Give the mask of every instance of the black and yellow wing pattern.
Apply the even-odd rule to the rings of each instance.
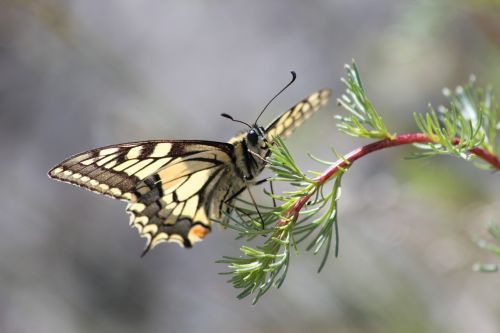
[[[322,89],[310,95],[295,105],[273,121],[265,129],[268,140],[272,140],[272,136],[279,136],[282,138],[286,138],[290,136],[290,134],[306,120],[310,117],[323,106],[327,104],[331,95],[331,90],[327,89]]]
[[[118,144],[91,150],[75,155],[63,161],[49,171],[49,176],[57,180],[70,183],[98,193],[128,202],[127,211],[130,215],[130,225],[138,230],[139,234],[147,240],[144,253],[164,241],[175,242],[184,247],[190,247],[196,242],[202,240],[211,229],[212,220],[221,220],[223,210],[230,211],[229,205],[223,205],[247,187],[255,183],[254,179],[264,168],[267,148],[251,142],[246,135],[258,128],[256,123],[249,132],[236,136],[227,143],[197,140],[155,140]],[[271,142],[274,136],[286,137],[322,106],[326,104],[330,96],[330,90],[325,89],[316,92],[298,103],[271,123],[263,132],[267,142]],[[254,155],[263,153],[261,159],[255,159]]]
[[[233,146],[227,143],[207,141],[186,140],[166,141],[148,141],[119,144],[92,150],[70,157],[49,171],[49,176],[58,180],[71,183],[101,194],[128,201],[127,212],[131,215],[130,224],[138,230],[141,236],[147,238],[146,251],[164,241],[173,241],[190,248],[194,242],[201,240],[211,229],[210,213],[211,209],[210,204],[217,192],[219,183],[227,171],[226,167],[233,160]]]

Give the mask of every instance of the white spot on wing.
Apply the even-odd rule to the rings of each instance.
[[[134,159],[138,158],[141,154],[143,147],[141,146],[137,146],[132,148],[131,148],[127,154],[127,156],[126,154],[127,159]]]
[[[156,234],[158,230],[158,227],[154,224],[149,224],[144,227],[142,231],[145,233]]]
[[[170,181],[163,181],[163,177],[162,180],[162,188],[164,192],[164,197],[167,198],[167,195],[172,193],[174,191],[186,180],[187,176],[186,176]],[[170,203],[172,200],[171,198]]]
[[[128,175],[132,175],[138,171],[145,167],[153,161],[153,159],[145,159],[147,160],[143,160],[128,168],[124,170]]]
[[[171,158],[162,158],[152,163],[143,169],[139,171],[135,174],[135,176],[142,180],[143,179],[152,174],[156,172],[163,166],[171,160]]]
[[[139,213],[143,211],[146,207],[143,203],[132,203],[134,204],[130,204],[127,208],[127,210],[137,212]]]
[[[308,97],[308,100],[313,103],[316,103],[319,98],[319,94],[320,96],[319,92],[315,92],[317,93],[314,93]]]
[[[115,153],[119,151],[119,148],[115,147],[113,148],[109,148],[101,150],[99,153],[100,156],[103,156]]]
[[[116,196],[120,196],[122,193],[120,189],[115,187],[113,188],[111,188],[108,192],[113,195]]]
[[[100,189],[104,192],[108,190],[109,189],[109,185],[102,183],[98,185]]]
[[[133,223],[138,224],[144,226],[148,223],[149,220],[147,216],[140,216],[133,219]],[[144,231],[143,228],[142,231]]]
[[[113,160],[105,165],[104,164],[104,168],[109,169],[113,167],[117,164],[117,160],[115,160],[117,159]]]
[[[175,208],[172,213],[175,216],[180,216],[181,213],[183,209],[184,205],[184,203],[182,203],[178,204]]]
[[[96,158],[92,158],[85,160],[81,162],[80,163],[86,166],[93,164],[96,160]]]
[[[208,170],[198,171],[190,176],[188,180],[177,189],[176,192],[179,201],[183,201],[187,199],[196,193],[204,186],[210,175],[212,173],[210,169]]]
[[[64,170],[62,167],[59,167],[55,169],[51,172],[52,177],[53,176],[54,176],[58,174]]]
[[[305,103],[301,102],[297,104],[294,108],[292,112],[297,112],[302,109],[302,108],[304,104]]]
[[[115,158],[116,158],[118,154],[111,154],[113,155],[106,156],[106,157],[102,159],[97,161],[96,164],[99,166],[101,166],[109,162]]]
[[[149,157],[164,157],[168,155],[172,147],[172,144],[170,143],[157,143],[153,151],[150,155]]]
[[[210,226],[211,224],[211,220],[210,222],[203,207],[201,207],[197,212],[193,220],[193,221],[198,222],[200,222],[205,225]]]
[[[122,171],[127,168],[138,162],[138,160],[136,159],[131,159],[133,160],[128,160],[120,164],[113,168],[113,170],[118,171]]]
[[[132,198],[132,194],[128,192],[122,194],[122,198],[126,200],[131,200]]]
[[[198,196],[194,196],[188,200],[185,205],[184,212],[183,210],[183,215],[193,217],[196,213],[197,208],[198,204]]]
[[[168,240],[170,242],[174,242],[178,244],[180,245],[178,246],[184,247],[184,240],[181,236],[176,234],[172,234]]]
[[[151,249],[158,245],[159,244],[163,242],[167,241],[168,237],[169,237],[167,233],[163,232],[161,232],[154,237],[151,242]]]

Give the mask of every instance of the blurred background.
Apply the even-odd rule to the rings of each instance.
[[[340,258],[331,259],[321,274],[315,274],[320,258],[305,252],[294,258],[283,289],[270,292],[254,307],[249,300],[236,301],[236,291],[218,274],[227,268],[213,262],[225,255],[239,255],[233,232],[216,229],[190,251],[166,243],[140,259],[144,241],[128,225],[125,204],[48,179],[46,172],[55,164],[74,153],[109,144],[153,138],[227,140],[242,128],[218,116],[222,111],[245,121],[253,121],[261,108],[290,78],[289,70],[296,70],[299,80],[275,101],[261,120],[264,124],[316,89],[331,87],[337,97],[344,90],[340,82],[344,64],[356,58],[367,92],[393,132],[415,131],[412,112],[425,112],[428,104],[446,103],[440,90],[465,83],[471,73],[476,75],[480,84],[493,84],[496,95],[500,95],[500,5],[498,1],[417,1],[413,0],[353,1],[179,1],[0,0],[0,332],[350,332],[499,332],[500,322],[500,275],[473,273],[470,266],[477,261],[495,261],[475,246],[475,240],[485,235],[485,223],[500,220],[500,179],[465,162],[447,157],[413,161],[403,159],[411,153],[411,147],[392,149],[361,159],[344,178],[340,212]],[[324,159],[334,159],[330,147],[343,154],[367,142],[340,134],[335,128],[333,115],[342,112],[333,102],[292,135],[288,145],[303,168],[317,170],[325,168],[306,158],[306,151]]]

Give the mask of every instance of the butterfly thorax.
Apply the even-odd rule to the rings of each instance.
[[[256,178],[263,170],[266,164],[266,159],[270,153],[265,135],[264,129],[255,125],[250,130],[232,138],[229,143],[233,145],[236,159],[234,167],[236,172],[244,182],[252,184],[256,182]]]

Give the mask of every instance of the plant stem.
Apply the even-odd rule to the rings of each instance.
[[[344,159],[338,161],[326,170],[323,174],[316,178],[317,184],[322,184],[332,176],[341,168],[346,168],[358,159],[372,152],[388,148],[407,144],[420,143],[430,143],[435,141],[424,133],[409,133],[407,134],[396,135],[394,139],[386,139],[375,142],[362,147],[355,150],[344,156]],[[492,154],[481,148],[476,147],[471,149],[470,152],[492,165],[495,168],[500,170],[500,158]],[[458,144],[460,141],[457,137],[453,142],[454,144]]]
[[[294,205],[284,214],[285,218],[278,221],[277,225],[283,225],[295,220],[298,216],[299,212],[319,187],[327,181],[340,170],[349,167],[353,162],[370,153],[387,148],[403,145],[417,143],[430,143],[435,142],[432,138],[423,133],[409,133],[397,135],[392,139],[384,139],[364,146],[352,151],[336,162],[315,179],[315,186],[313,190],[303,197],[296,201]],[[475,147],[470,150],[471,153],[482,159],[492,165],[495,169],[500,170],[500,158],[481,148]],[[461,141],[457,137],[452,143],[457,144]]]

